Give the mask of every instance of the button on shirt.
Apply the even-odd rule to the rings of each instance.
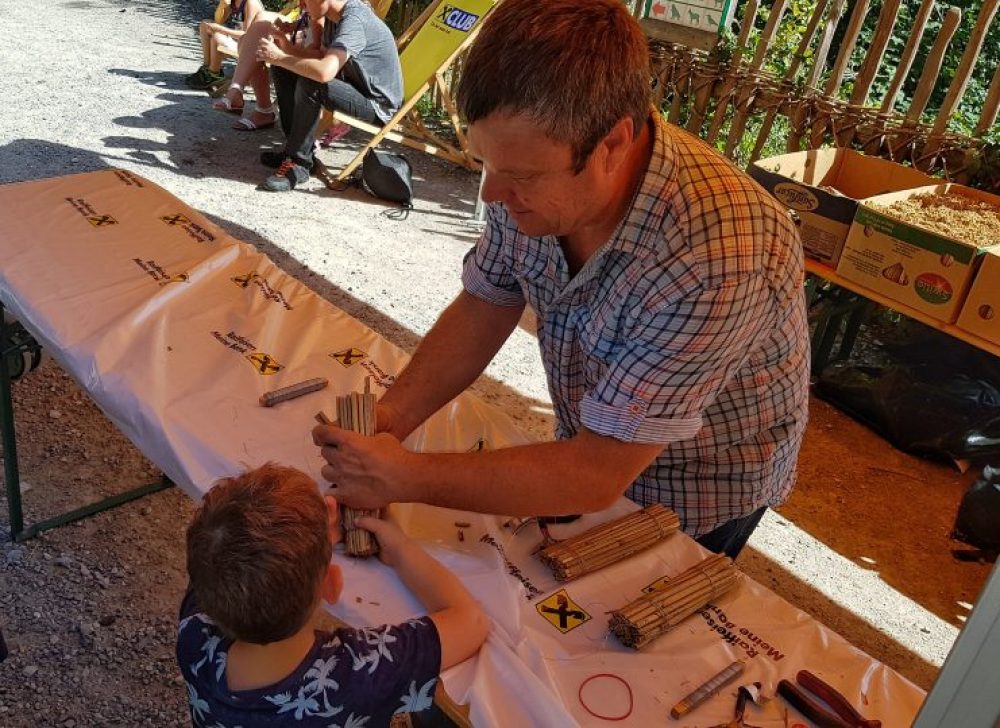
[[[537,335],[556,416],[556,438],[570,438],[582,428],[626,442],[664,444],[664,450],[625,493],[643,506],[659,502],[678,512],[685,532],[699,537],[730,520],[785,501],[794,483],[797,457],[806,421],[808,392],[808,335],[802,286],[804,273],[801,244],[789,214],[747,176],[702,141],[652,115],[655,132],[650,163],[631,207],[613,235],[572,278],[556,236],[531,237],[520,232],[502,204],[490,205],[487,231],[465,260],[462,285],[475,297],[502,306],[530,305],[537,315]]]

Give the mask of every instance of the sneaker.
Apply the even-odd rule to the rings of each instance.
[[[192,88],[198,90],[206,90],[211,88],[226,78],[224,74],[220,72],[215,72],[207,68],[201,78],[187,84]]]
[[[261,165],[274,169],[280,167],[283,162],[288,158],[284,150],[271,150],[261,152],[259,157]],[[309,170],[311,175],[316,171],[317,159],[314,157]]]
[[[264,189],[277,192],[284,191],[288,191],[295,188],[299,184],[303,183],[308,180],[310,175],[309,170],[303,166],[298,164],[292,159],[286,158],[278,167],[273,175],[269,176],[264,183]]]
[[[208,67],[204,65],[201,65],[196,72],[185,77],[185,85],[192,86],[203,82],[205,78],[205,74],[210,72]]]

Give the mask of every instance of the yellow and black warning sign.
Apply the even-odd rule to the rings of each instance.
[[[590,619],[590,615],[571,599],[565,589],[562,589],[537,603],[536,608],[538,613],[561,632],[566,633],[582,625]]]
[[[345,367],[349,367],[368,356],[365,351],[353,347],[329,354],[330,356],[338,361]]]
[[[272,375],[284,368],[274,358],[267,354],[262,352],[253,352],[246,355],[246,358],[261,375]]]
[[[91,215],[86,218],[91,225],[95,227],[104,227],[114,225],[118,223],[116,219],[110,215],[105,214],[103,215]]]
[[[174,214],[162,216],[159,219],[168,225],[175,226],[188,224],[192,221],[183,214]]]

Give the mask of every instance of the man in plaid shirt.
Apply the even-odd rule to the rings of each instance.
[[[767,507],[782,503],[790,492],[807,413],[808,351],[801,244],[787,212],[745,175],[701,141],[666,123],[650,105],[646,38],[619,0],[505,0],[487,21],[464,67],[458,100],[469,123],[469,144],[485,166],[483,198],[490,203],[487,231],[465,260],[462,292],[437,321],[378,409],[380,437],[364,438],[329,427],[316,428],[314,436],[328,462],[323,475],[338,486],[338,499],[356,507],[377,507],[393,501],[416,501],[462,509],[513,515],[570,514],[602,510],[624,493],[642,505],[661,501],[679,514],[684,530],[714,551],[737,555]],[[517,325],[526,304],[536,313],[538,338],[557,418],[556,441],[477,454],[414,454],[399,445],[412,430],[476,379]]]

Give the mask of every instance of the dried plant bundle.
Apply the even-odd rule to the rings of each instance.
[[[370,382],[366,378],[365,393],[354,392],[344,397],[337,396],[337,409],[338,423],[341,428],[372,437],[375,433],[376,420],[375,413],[376,397],[370,391]],[[342,526],[346,553],[351,556],[368,557],[378,553],[378,542],[371,533],[355,525],[356,518],[365,517],[381,517],[380,511],[341,507]]]
[[[627,515],[546,547],[540,553],[541,561],[551,569],[555,578],[561,581],[569,581],[613,564],[654,545],[677,531],[679,527],[679,518],[675,513],[661,504],[655,504],[642,510]]]
[[[737,582],[739,574],[731,559],[723,555],[714,555],[665,582],[623,607],[610,613],[609,629],[623,645],[636,649],[641,649],[732,588]]]

